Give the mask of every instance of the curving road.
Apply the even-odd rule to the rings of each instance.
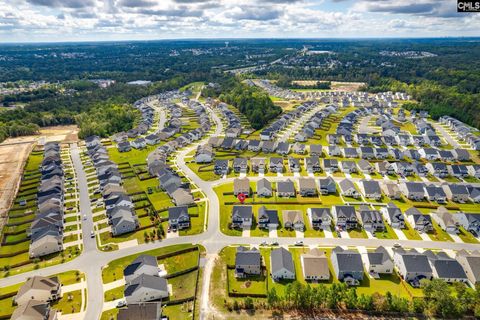
[[[76,145],[72,145],[71,154],[78,181],[80,197],[80,210],[82,215],[86,214],[88,219],[82,220],[83,250],[79,257],[69,262],[5,278],[0,280],[0,288],[24,281],[28,277],[35,275],[49,275],[70,270],[79,270],[85,274],[87,279],[88,293],[87,309],[83,317],[85,319],[100,319],[103,305],[103,290],[101,274],[102,267],[106,265],[112,260],[127,256],[132,254],[165,246],[183,243],[192,243],[204,245],[207,252],[207,261],[203,278],[203,287],[201,295],[201,319],[207,319],[212,311],[209,301],[209,289],[210,277],[216,255],[223,247],[232,244],[259,245],[267,239],[263,237],[238,237],[228,236],[220,232],[220,214],[229,214],[229,212],[220,212],[219,200],[213,188],[222,183],[233,181],[229,179],[212,181],[204,181],[189,168],[184,160],[187,154],[206,141],[204,140],[179,151],[173,164],[193,183],[202,190],[208,200],[208,222],[205,230],[202,234],[167,239],[109,252],[102,252],[98,250],[95,239],[90,237],[93,226],[86,176],[80,158],[80,150]],[[460,250],[480,250],[480,244],[428,241],[404,240],[355,239],[339,238],[303,238],[304,245],[335,246],[363,246],[367,247],[392,246],[396,243],[408,248],[423,248]],[[222,135],[224,128],[221,120],[216,112],[208,108],[207,110],[216,124],[216,128],[212,135]],[[281,245],[293,245],[297,238],[268,238],[271,241],[276,241]],[[259,177],[252,177],[253,181]],[[278,178],[272,177],[273,181]]]

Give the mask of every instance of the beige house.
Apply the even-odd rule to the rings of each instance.
[[[48,278],[41,276],[33,276],[26,281],[24,285],[20,288],[15,297],[15,302],[19,305],[25,304],[30,300],[35,300],[43,302],[47,302],[56,300],[60,298],[61,294],[61,285],[57,277]]]
[[[50,308],[49,304],[45,302],[34,300],[29,300],[28,302],[17,307],[14,311],[10,319],[13,320],[58,320],[56,310]]]
[[[53,253],[58,252],[63,250],[63,238],[58,234],[47,234],[42,237],[34,241],[30,244],[29,251],[30,258],[34,258],[47,255]]]
[[[330,274],[328,264],[328,260],[324,253],[318,249],[312,249],[306,254],[301,254],[301,262],[304,278],[307,281],[313,281],[330,280]]]
[[[302,212],[299,210],[284,210],[283,213],[283,223],[285,228],[288,229],[293,229],[297,231],[304,231],[305,229],[305,224]]]
[[[237,178],[235,179],[234,180],[234,195],[236,196],[241,193],[242,193],[248,196],[250,195],[250,186],[249,179],[247,178]]]

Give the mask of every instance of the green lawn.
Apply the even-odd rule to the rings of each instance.
[[[113,300],[119,299],[124,297],[124,286],[120,286],[109,290],[104,293],[104,299],[106,302],[111,301],[115,301]]]
[[[81,296],[81,290],[78,290],[66,293],[65,292],[61,299],[53,303],[52,302],[52,307],[63,314],[66,314],[77,313],[81,311],[81,305],[82,301]]]
[[[187,248],[193,247],[193,244],[182,244],[178,245],[170,246],[139,253],[111,261],[107,266],[102,269],[102,275],[103,283],[107,283],[115,281],[123,277],[123,271],[125,267],[129,264],[137,257],[142,254],[146,254],[150,255],[157,256],[178,251]],[[182,266],[191,266],[192,261],[185,259],[183,263],[177,262],[177,265]],[[203,251],[203,246],[199,248]],[[186,269],[186,267],[178,270]]]
[[[227,272],[228,279],[229,289],[231,293],[242,293],[246,294],[250,293],[257,294],[267,294],[266,287],[266,277],[265,275],[253,277],[243,278],[239,279],[235,278],[235,269],[228,269]]]
[[[172,294],[169,298],[171,300],[175,300],[193,297],[195,294],[195,285],[197,277],[198,270],[197,270],[180,276],[168,279],[168,283],[172,286]]]
[[[402,229],[402,230],[406,236],[409,240],[422,240],[421,236],[408,224],[410,223],[405,222],[406,229]]]
[[[460,227],[458,236],[466,243],[478,243],[478,240],[469,232],[462,227]]]
[[[112,309],[110,310],[104,311],[101,316],[101,320],[116,320],[118,315],[119,309]]]

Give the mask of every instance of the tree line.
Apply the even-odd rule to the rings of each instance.
[[[423,297],[415,297],[411,299],[390,293],[382,294],[377,292],[370,294],[359,294],[356,287],[349,287],[344,283],[334,283],[328,286],[323,284],[316,286],[301,283],[297,281],[287,284],[283,294],[278,293],[274,286],[268,291],[266,302],[247,298],[242,301],[236,299],[232,302],[226,302],[227,309],[243,309],[268,308],[276,310],[310,313],[320,312],[324,310],[347,310],[365,312],[390,313],[400,313],[406,316],[409,314],[451,319],[457,319],[467,316],[480,317],[480,293],[462,283],[455,283],[451,285],[440,279],[422,280],[422,287]]]

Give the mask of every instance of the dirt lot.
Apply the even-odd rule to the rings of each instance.
[[[331,81],[331,88],[333,88],[329,91],[339,91],[354,92],[359,90],[359,88],[365,85],[365,83],[359,82],[337,82],[333,81],[332,83]],[[314,85],[318,81],[314,80],[306,80],[302,81],[298,80],[300,81],[292,81],[295,83],[304,86],[310,86]]]
[[[25,163],[30,153],[36,145],[42,145],[47,142],[52,141],[58,141],[67,143],[78,141],[78,130],[76,126],[61,126],[57,127],[48,127],[42,129],[39,135],[21,137],[8,139],[0,144],[0,229],[3,225],[6,214],[16,194]]]

